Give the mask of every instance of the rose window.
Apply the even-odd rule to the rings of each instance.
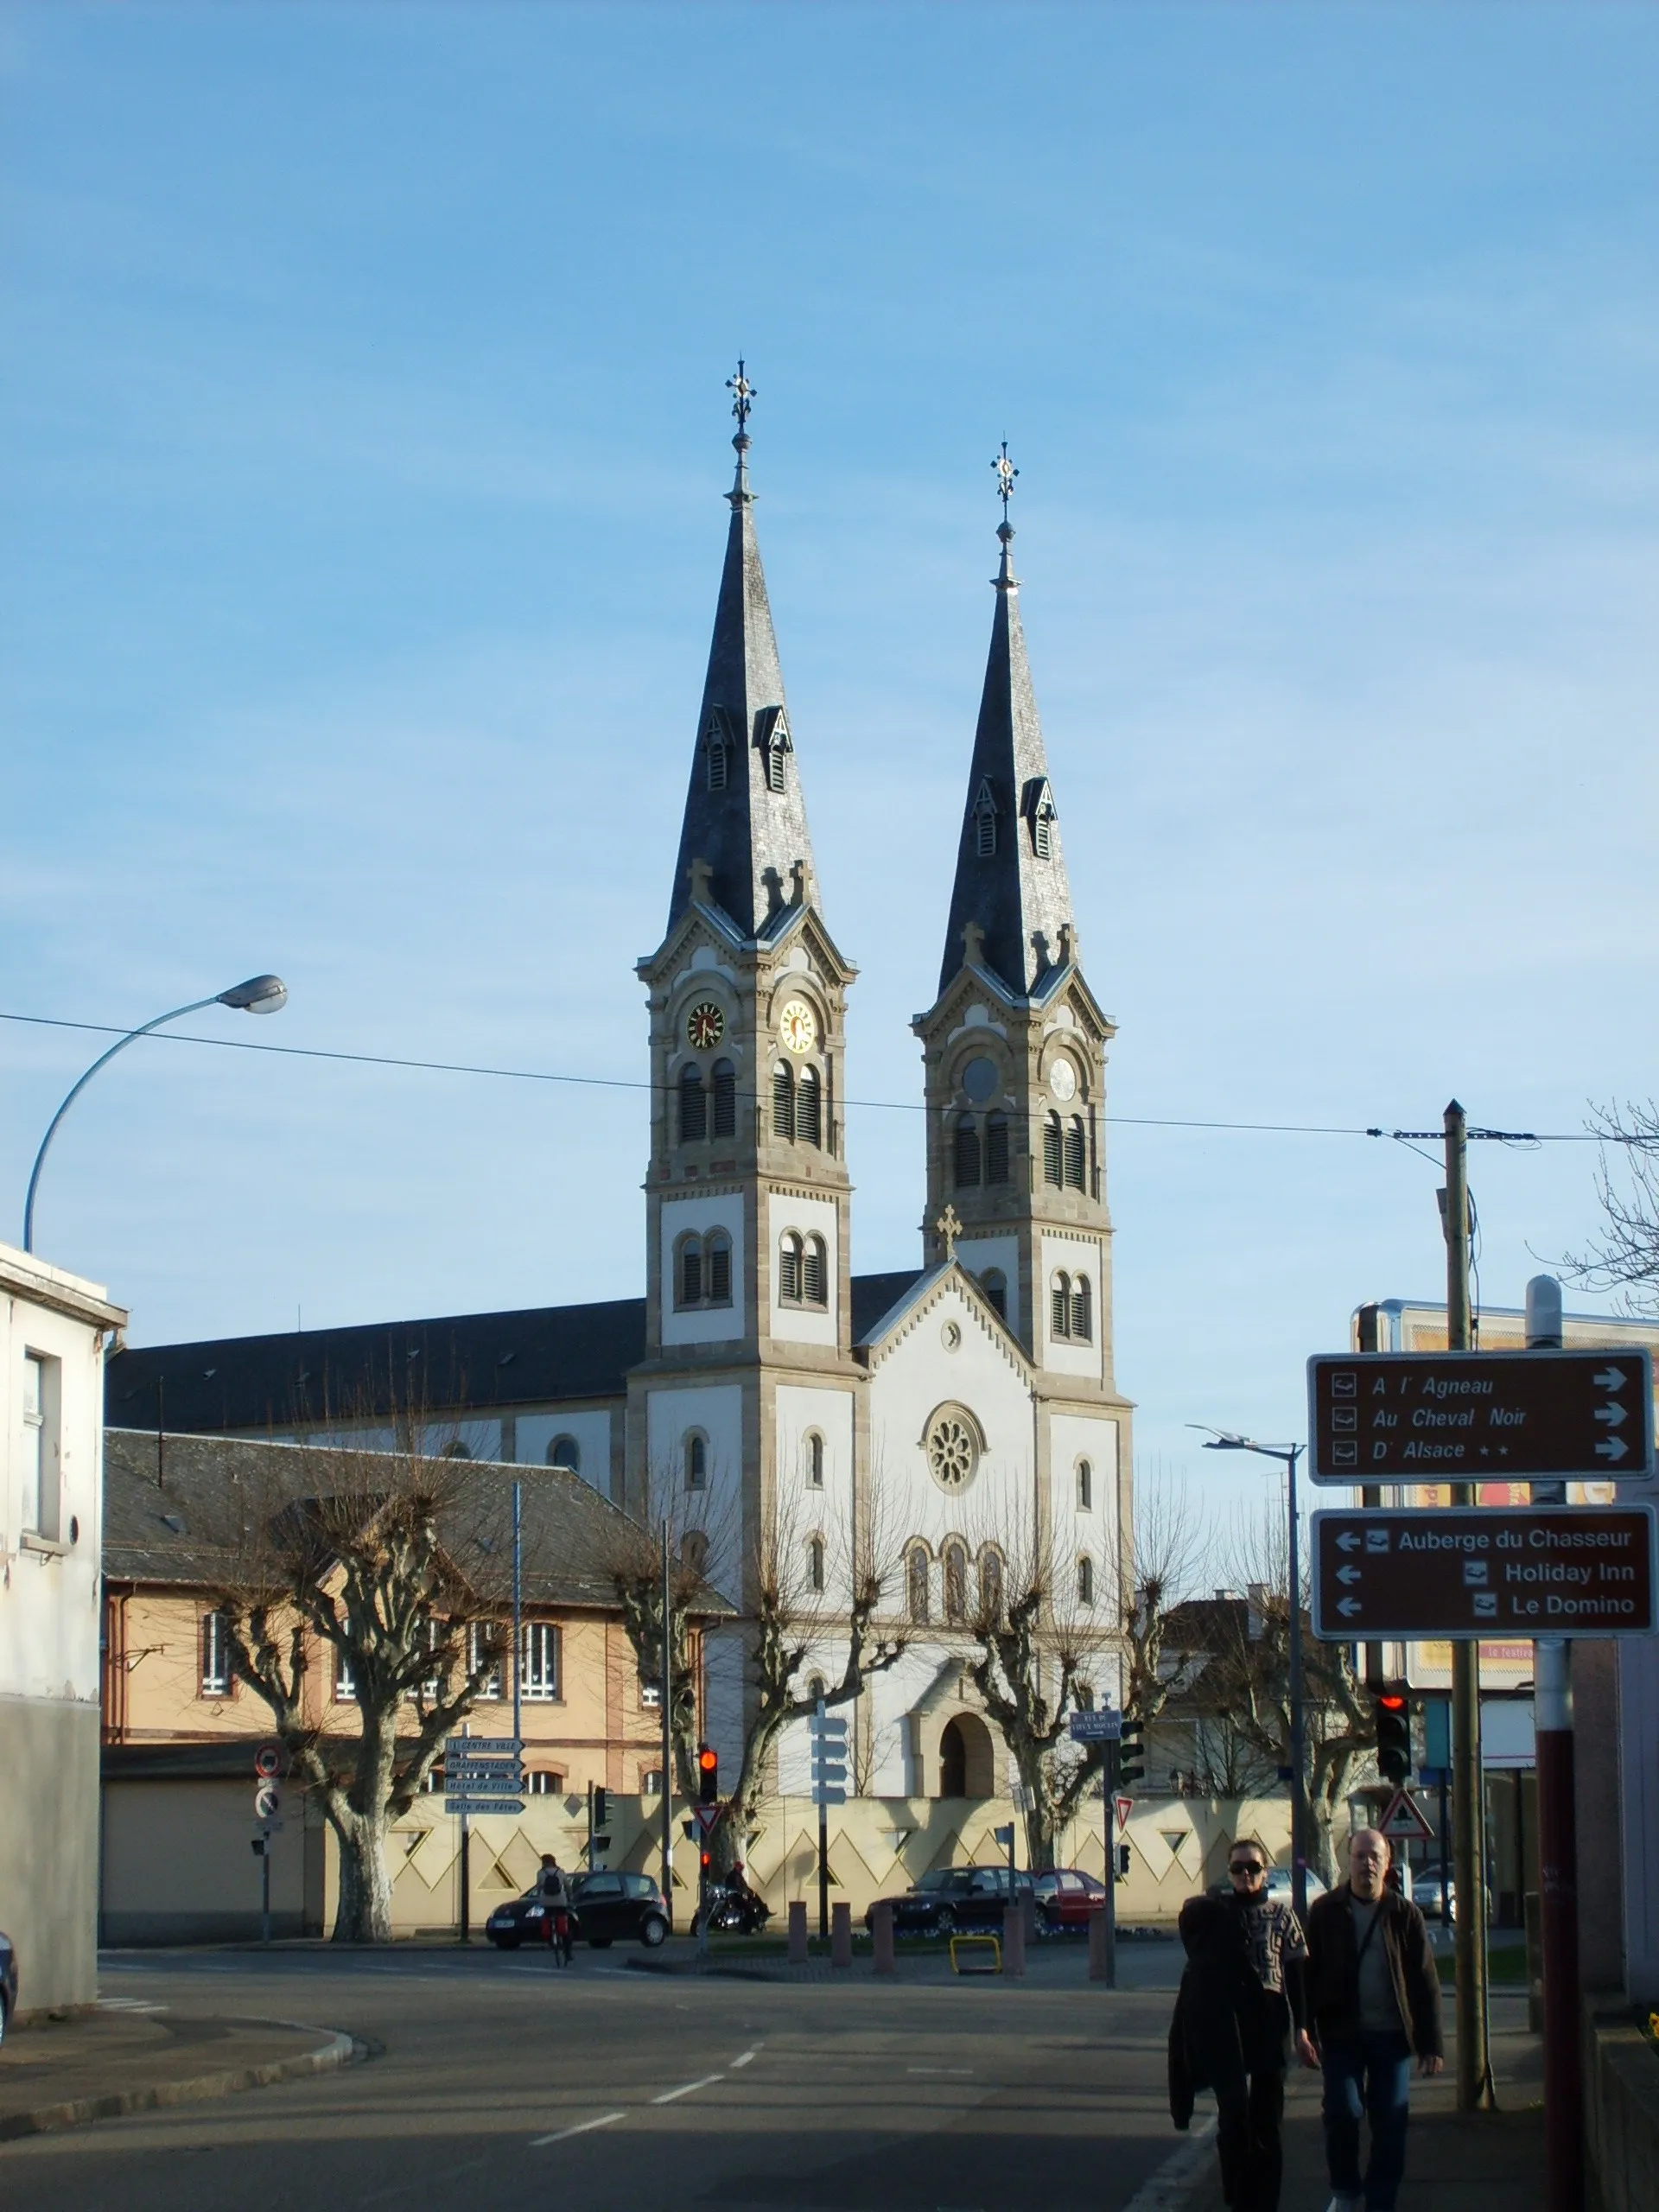
[[[950,1491],[961,1491],[970,1482],[976,1469],[979,1454],[978,1439],[969,1418],[959,1408],[946,1408],[935,1416],[927,1431],[926,1447],[931,1472],[942,1488]]]

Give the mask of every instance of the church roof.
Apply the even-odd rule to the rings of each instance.
[[[792,899],[796,863],[803,863],[809,883],[814,868],[805,807],[785,703],[780,664],[754,523],[747,469],[749,389],[740,365],[734,411],[738,416],[736,476],[728,500],[732,510],[667,925],[671,933],[691,900],[693,861],[708,862],[707,894],[750,941],[764,935],[769,918]],[[711,749],[721,754],[716,773],[710,774]],[[772,774],[773,755],[782,755],[781,771]]]
[[[939,988],[941,995],[965,963],[963,931],[976,925],[983,936],[977,947],[977,963],[995,972],[1016,998],[1036,994],[1046,975],[1065,959],[1061,933],[1072,926],[1072,906],[1020,615],[1018,582],[1011,566],[1012,531],[1005,512],[992,633],[965,802]]]

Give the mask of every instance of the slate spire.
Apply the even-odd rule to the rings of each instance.
[[[698,894],[722,909],[747,939],[760,938],[780,911],[812,897],[813,860],[763,569],[754,527],[747,460],[751,442],[747,426],[754,395],[741,360],[728,387],[734,392],[735,479],[728,498],[732,510],[669,917],[671,931],[693,896],[692,873],[698,863]]]
[[[995,467],[1004,515],[997,533],[1001,546],[991,639],[969,775],[939,987],[941,994],[965,964],[965,934],[972,931],[973,959],[995,974],[1015,996],[1026,997],[1039,988],[1044,975],[1074,957],[1075,928],[1058,822],[1019,613],[1019,586],[1010,559],[1014,531],[1007,516],[1016,474],[1004,445]]]

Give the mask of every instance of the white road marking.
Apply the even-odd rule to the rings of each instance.
[[[622,2120],[626,2116],[623,2111],[616,2111],[532,2139],[528,2147],[544,2147]]]
[[[1192,2129],[1189,2139],[1151,2176],[1123,2209],[1123,2212],[1174,2212],[1187,2199],[1205,2165],[1217,2121],[1212,2118]]]
[[[650,2101],[653,2106],[663,2106],[672,2102],[685,2095],[724,2079],[724,2072],[713,2074],[659,2094]]]
[[[757,2045],[745,2051],[731,2062],[731,2069],[734,2070],[746,2067],[754,2059],[760,2046]]]
[[[950,2067],[920,2065],[911,2065],[906,2068],[907,2074],[916,2075],[956,2077],[971,2077],[976,2070],[969,2067]]]

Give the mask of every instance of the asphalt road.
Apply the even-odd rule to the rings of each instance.
[[[352,2032],[374,2054],[343,2073],[0,2146],[0,2199],[11,2212],[369,2211],[474,2212],[567,2202],[608,2212],[718,2202],[730,2212],[1119,2212],[1179,2145],[1164,2107],[1163,2055],[1175,1947],[1126,1960],[1127,1979],[1165,1985],[1109,1993],[1088,1985],[1081,1956],[1043,1959],[1027,1983],[949,1980],[928,1961],[926,1979],[877,1986],[865,1974],[799,1986],[645,1974],[628,1968],[621,1948],[560,1974],[543,1957],[431,1952],[130,1955],[105,1961],[104,1993],[162,2004],[181,2018],[213,2012],[299,2020]]]

